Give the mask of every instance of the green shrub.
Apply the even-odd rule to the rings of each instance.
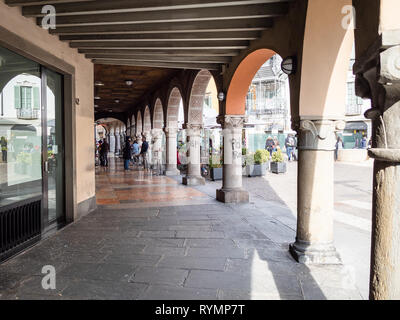
[[[263,149],[258,149],[254,155],[254,162],[257,164],[262,164],[268,161],[269,159],[269,153],[268,151]]]
[[[282,152],[279,148],[276,152],[273,152],[272,157],[272,162],[284,162],[284,158],[283,157]]]
[[[247,155],[247,148],[242,148],[242,155]]]
[[[212,168],[221,168],[223,164],[222,163],[222,157],[218,154],[213,154],[209,159],[209,167]]]
[[[248,154],[245,157],[245,166],[250,165],[254,165],[254,154],[252,153]]]

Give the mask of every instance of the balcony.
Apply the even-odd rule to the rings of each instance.
[[[38,119],[39,117],[40,110],[26,109],[17,109],[17,117],[18,119],[27,120],[31,120]]]

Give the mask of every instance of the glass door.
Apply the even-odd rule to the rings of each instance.
[[[42,87],[46,89],[42,91],[43,99],[43,114],[42,118],[43,124],[43,180],[43,225],[45,233],[49,229],[57,227],[65,222],[64,207],[64,150],[63,127],[63,76],[46,68],[42,68]]]

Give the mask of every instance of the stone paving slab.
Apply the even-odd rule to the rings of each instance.
[[[296,263],[288,252],[288,244],[294,240],[295,232],[275,218],[256,208],[254,204],[233,207],[210,203],[210,206],[198,205],[166,207],[155,210],[133,209],[117,210],[114,217],[111,211],[102,208],[78,221],[73,225],[63,229],[30,249],[0,266],[0,299],[58,299],[62,300],[77,299],[287,299],[360,299],[357,289],[350,282],[343,266],[306,266]],[[46,291],[41,288],[41,268],[45,265],[54,265],[57,272],[57,291]],[[162,216],[161,213],[169,213],[173,216]]]

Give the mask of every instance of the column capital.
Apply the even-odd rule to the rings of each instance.
[[[241,129],[247,121],[248,117],[244,115],[221,115],[217,117],[217,124],[221,124],[222,128],[227,129]]]
[[[178,132],[178,128],[176,127],[167,127],[163,129],[165,130],[164,131],[167,137],[169,137],[176,136]]]
[[[161,138],[161,137],[163,130],[161,129],[152,129],[151,132],[151,136],[156,139]]]
[[[151,136],[151,132],[142,132],[142,137],[146,138],[147,141]]]
[[[335,150],[336,140],[337,142],[337,137],[336,133],[344,130],[345,126],[345,120],[339,120],[321,119],[315,120],[307,119],[303,119],[298,122],[297,130],[300,136],[298,148],[301,150],[310,150],[331,151]]]
[[[373,107],[365,113],[365,117],[373,121],[374,131],[373,148],[369,150],[370,157],[383,161],[400,163],[400,141],[398,133],[399,127],[398,120],[400,117],[400,30],[389,30],[382,33],[370,47],[358,60],[354,66],[354,72],[356,76],[356,94],[363,98],[371,98]]]
[[[190,136],[198,136],[200,135],[200,131],[203,129],[203,125],[201,124],[192,124],[188,123],[190,124],[184,124],[184,129],[188,130],[187,131],[187,135]]]

